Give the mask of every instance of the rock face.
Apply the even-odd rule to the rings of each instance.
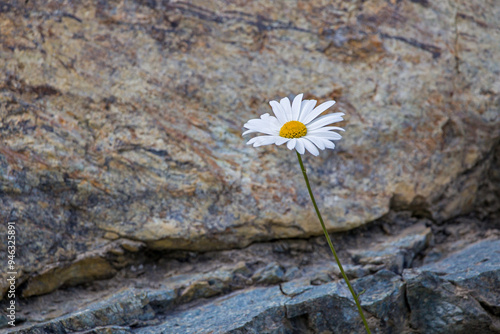
[[[408,303],[411,310],[411,325],[425,333],[429,332],[438,333],[466,333],[470,332],[487,333],[500,333],[500,324],[497,317],[492,319],[491,315],[497,316],[500,304],[500,293],[494,287],[500,283],[500,271],[497,264],[500,259],[500,240],[486,241],[471,246],[462,251],[431,265],[420,267],[416,273],[411,271],[405,273],[404,277],[407,282],[407,293]]]
[[[194,1],[61,2],[62,1],[8,1],[0,4],[0,129],[0,220],[17,222],[18,283],[24,298],[49,292],[59,287],[112,276],[129,263],[130,255],[144,249],[178,249],[198,251],[244,247],[255,241],[318,235],[322,232],[313,212],[294,155],[280,147],[252,148],[241,137],[242,123],[270,110],[267,101],[304,92],[307,98],[337,100],[336,110],[346,112],[345,136],[335,151],[323,152],[318,159],[304,159],[330,231],[349,230],[385,215],[391,208],[407,209],[440,221],[471,211],[489,170],[500,133],[500,49],[499,8],[495,1],[430,2],[426,1],[342,1],[252,2]],[[2,292],[8,287],[2,277]],[[7,224],[0,225],[2,236]]]
[[[364,249],[354,252],[353,257],[354,261],[364,264],[380,265],[384,265],[391,270],[397,273],[401,274],[404,268],[410,267],[416,254],[420,253],[427,247],[432,236],[431,229],[423,224],[413,226],[402,232],[396,237],[389,239],[369,250]]]

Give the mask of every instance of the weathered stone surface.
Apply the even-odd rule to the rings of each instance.
[[[361,294],[360,298],[361,306],[379,320],[377,326],[382,333],[401,333],[406,324],[409,312],[406,302],[405,283],[400,276],[390,271],[384,269],[377,273],[356,281],[354,285],[356,292]]]
[[[408,299],[411,311],[411,324],[413,328],[418,328],[424,332],[443,333],[466,333],[470,332],[491,333],[498,332],[491,329],[492,321],[488,314],[474,298],[468,298],[468,293],[464,290],[460,288],[432,273],[426,272],[416,278],[408,280]]]
[[[405,272],[404,276],[407,283],[408,304],[411,310],[411,326],[425,333],[468,333],[472,332],[485,333],[500,333],[500,324],[498,320],[500,305],[500,293],[498,289],[500,285],[500,239],[477,243],[443,260],[430,265],[423,266],[417,270]]]
[[[189,275],[178,275],[167,278],[162,281],[162,289],[129,289],[114,294],[110,297],[86,306],[84,310],[65,316],[56,318],[47,322],[14,332],[19,333],[62,333],[84,331],[100,333],[108,331],[113,333],[117,326],[122,326],[121,331],[131,330],[130,327],[154,323],[153,319],[159,314],[172,310],[178,305],[202,298],[206,298],[226,293],[238,288],[239,279],[250,274],[244,263],[239,263],[233,267],[223,267],[212,272]]]
[[[302,288],[296,293],[292,293],[291,298],[285,304],[287,317],[292,324],[298,327],[302,327],[303,332],[321,333],[326,331],[351,333],[362,332],[364,328],[349,291],[346,285],[342,282],[333,282],[327,284],[316,286],[312,286],[307,289]]]
[[[408,228],[397,236],[388,238],[384,241],[368,249],[357,250],[352,252],[354,261],[363,264],[382,265],[396,273],[401,274],[404,268],[410,267],[416,255],[427,247],[432,237],[431,229],[423,224],[418,224]]]
[[[343,282],[334,282],[317,286],[309,284],[307,280],[296,280],[276,287],[248,289],[219,298],[208,303],[162,317],[162,312],[172,310],[172,305],[179,300],[173,290],[131,289],[89,306],[83,311],[12,333],[43,333],[49,331],[53,333],[65,333],[69,331],[84,331],[100,333],[105,330],[112,332],[119,326],[121,331],[135,333],[287,333],[362,332],[364,328],[359,317],[349,291]],[[364,290],[361,301],[364,308],[377,318],[370,318],[370,324],[386,333],[400,333],[404,326],[404,320],[407,312],[404,299],[404,284],[400,277],[389,271],[382,271],[374,275],[357,281],[354,289]],[[168,303],[168,308],[160,306]]]
[[[365,224],[387,213],[391,205],[428,215],[439,221],[470,211],[492,158],[491,152],[500,135],[499,98],[500,7],[493,1],[456,1],[452,2],[398,1],[271,2],[261,1],[227,3],[215,0],[199,3],[182,1],[70,2],[42,0],[2,2],[0,21],[0,221],[17,220],[18,284],[29,281],[25,295],[45,293],[58,286],[36,278],[56,263],[68,269],[63,286],[89,278],[77,264],[82,256],[90,259],[116,237],[145,243],[149,248],[201,250],[243,247],[254,241],[317,235],[322,233],[309,202],[294,156],[284,148],[267,147],[256,150],[246,146],[240,134],[243,122],[269,110],[268,100],[305,91],[307,98],[338,100],[336,109],[347,113],[346,132],[336,151],[322,153],[321,158],[305,160],[329,229],[344,230]],[[109,262],[108,274],[117,269],[105,253],[101,258]],[[2,292],[6,289],[4,276],[0,281]]]
[[[216,304],[217,306],[211,304],[194,308],[176,315],[171,316],[166,318],[164,322],[160,325],[138,330],[137,333],[147,334],[146,333],[175,332],[189,334],[208,332],[212,331],[215,333],[244,333],[242,330],[247,326],[251,326],[255,333],[267,331],[272,334],[274,327],[278,327],[285,315],[283,304],[286,299],[281,293],[279,287],[271,288],[258,288],[219,299]]]
[[[270,263],[265,267],[258,270],[253,274],[252,279],[255,283],[262,283],[269,284],[278,283],[283,281],[285,276],[285,272],[283,268],[279,264],[274,262],[275,263]]]
[[[122,268],[130,262],[124,256],[125,250],[134,252],[144,247],[144,243],[131,241],[126,239],[120,239],[110,243],[94,252],[81,254],[77,256],[73,261],[64,261],[53,263],[47,266],[28,279],[22,291],[22,296],[25,297],[47,293],[64,285],[74,285],[79,284],[97,279],[102,279],[111,277],[116,273],[116,269]]]
[[[180,295],[180,302],[189,302],[189,301],[201,298],[206,298],[235,290],[244,281],[249,280],[250,271],[247,267],[245,263],[240,262],[233,267],[224,267],[214,271],[202,274],[186,275],[180,279],[177,277],[173,277],[173,280],[166,280],[166,284],[171,283],[176,289],[185,288]]]
[[[31,303],[38,303],[42,310],[48,308],[47,313],[30,314],[26,311],[19,314],[28,318],[27,323],[7,333],[64,333],[78,330],[84,333],[225,333],[285,333],[364,332],[349,291],[344,282],[336,278],[338,269],[320,257],[313,263],[304,260],[311,254],[319,255],[323,246],[318,240],[302,240],[278,241],[274,243],[255,244],[243,250],[229,250],[200,255],[186,252],[177,255],[187,270],[176,274],[180,267],[172,271],[173,260],[167,261],[166,267],[154,274],[155,268],[162,262],[129,268],[131,272],[144,271],[144,277],[133,279],[131,287],[104,290],[108,296],[82,296],[82,288],[74,288],[74,292],[58,290],[56,299],[67,299],[60,304],[48,295],[32,298]],[[373,332],[399,334],[422,333],[496,333],[500,330],[499,293],[497,288],[500,283],[500,234],[490,233],[490,239],[474,243],[435,262],[405,270],[402,276],[391,271],[391,263],[380,264],[383,268],[369,275],[374,266],[370,264],[363,266],[345,264],[345,268],[355,268],[364,274],[362,278],[352,280],[355,291],[360,294],[360,300]],[[387,236],[379,227],[373,226],[368,239],[387,240]],[[355,244],[365,248],[365,242],[357,243],[359,235],[344,232],[346,244]],[[301,253],[286,259],[284,251],[303,249]],[[409,236],[408,229],[400,227],[401,237],[392,240],[401,240]],[[349,259],[349,251],[343,251],[345,244],[339,243],[339,252]],[[288,271],[296,273],[288,277],[289,281],[274,285],[276,281],[285,280]],[[270,277],[267,287],[256,277]],[[379,247],[379,243],[374,243],[365,250],[374,251]],[[275,261],[261,262],[261,256],[273,257]],[[117,277],[109,281],[109,286],[115,288]],[[442,245],[448,245],[456,239],[452,238]],[[85,297],[79,304],[72,300]],[[191,258],[199,258],[200,262],[192,262]],[[323,282],[317,278],[328,275]],[[20,303],[21,310],[29,304]],[[37,307],[29,307],[33,312]]]
[[[125,325],[140,321],[144,321],[152,319],[155,315],[154,310],[151,305],[150,297],[147,292],[132,289],[117,294],[111,297],[89,306],[88,308],[74,314],[56,319],[48,323],[37,325],[29,329],[20,331],[17,333],[32,333],[36,334],[49,333],[61,333],[89,331],[102,326]],[[161,294],[161,298],[164,303],[173,299],[172,291],[167,291]],[[159,295],[160,291],[154,293],[151,299],[153,299]]]

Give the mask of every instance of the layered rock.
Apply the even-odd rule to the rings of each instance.
[[[345,135],[335,151],[323,152],[319,158],[304,158],[330,231],[353,229],[384,215],[392,208],[406,208],[439,221],[470,211],[493,158],[492,151],[500,135],[499,100],[500,88],[498,55],[500,51],[499,8],[494,2],[373,1],[368,3],[307,1],[298,3],[254,1],[246,3],[159,1],[97,2],[13,1],[1,4],[0,71],[0,181],[1,221],[17,221],[18,279],[24,297],[46,293],[58,287],[111,276],[127,263],[129,254],[142,248],[200,250],[243,247],[254,241],[317,235],[321,233],[293,154],[281,147],[248,148],[241,137],[242,123],[270,110],[267,101],[303,92],[316,100],[337,99],[336,109],[346,113]],[[130,239],[139,245],[126,248]]]
[[[230,293],[242,277],[252,281],[252,270],[242,262],[234,266],[224,267],[205,275],[175,276],[163,281],[161,288],[131,288],[120,291],[95,303],[88,304],[79,311],[41,323],[8,332],[22,334],[82,332],[89,333],[221,333],[305,333],[346,332],[363,333],[364,329],[349,291],[344,282],[336,279],[324,284],[313,284],[311,278],[322,269],[310,266],[303,276],[284,282],[282,277],[275,276],[274,286],[246,286],[243,290]],[[393,333],[465,333],[469,332],[496,333],[500,330],[499,320],[500,296],[497,288],[500,283],[500,271],[497,264],[500,259],[500,239],[492,239],[476,243],[439,261],[412,269],[405,269],[402,276],[385,269],[353,281],[354,288],[360,295],[361,304],[366,313],[372,332]],[[409,237],[407,235],[393,242],[393,247]],[[228,294],[220,298],[203,299],[224,293]],[[195,301],[199,303],[186,307],[185,303]],[[253,284],[263,283],[253,278]]]

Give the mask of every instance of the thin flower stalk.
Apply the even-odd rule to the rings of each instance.
[[[328,233],[322,217],[317,205],[313,194],[310,185],[306,171],[300,154],[296,151],[299,162],[307,187],[310,197],[324,233],[331,251],[334,256],[338,266],[345,281],[354,299],[359,313],[362,319],[367,333],[371,334],[368,324],[360,304],[358,296],[355,292],[345,272],[331,240]]]

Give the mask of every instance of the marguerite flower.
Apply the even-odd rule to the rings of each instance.
[[[337,130],[344,131],[344,129],[339,127],[329,125],[343,120],[344,113],[333,113],[318,117],[322,113],[335,104],[335,101],[327,101],[314,108],[317,101],[313,100],[306,100],[302,101],[303,94],[298,94],[290,105],[290,100],[286,97],[279,102],[275,101],[269,101],[275,116],[271,116],[267,113],[260,116],[260,119],[252,119],[243,125],[247,130],[242,135],[253,133],[262,133],[266,135],[254,137],[246,143],[251,144],[255,147],[272,144],[281,145],[285,143],[290,150],[296,149],[298,153],[304,154],[305,150],[316,156],[319,154],[318,148],[324,150],[325,148],[334,149],[335,145],[332,141],[341,139],[341,135],[331,130]]]
[[[335,101],[328,101],[315,108],[317,100],[302,100],[303,94],[299,94],[294,99],[292,105],[286,96],[279,103],[271,100],[270,104],[275,116],[271,116],[267,113],[262,115],[259,119],[252,119],[243,125],[247,130],[242,134],[261,133],[266,134],[252,138],[247,143],[255,147],[272,144],[281,145],[285,143],[290,150],[296,149],[296,153],[310,197],[331,251],[356,304],[357,308],[366,330],[367,334],[371,334],[371,332],[361,306],[358,295],[354,290],[342,266],[329,235],[313,194],[301,156],[307,150],[315,156],[319,155],[319,149],[323,150],[327,148],[334,149],[335,145],[332,141],[341,139],[340,135],[332,130],[344,131],[344,129],[329,125],[343,120],[344,113],[337,113],[329,114],[319,117],[319,115],[335,104]]]

